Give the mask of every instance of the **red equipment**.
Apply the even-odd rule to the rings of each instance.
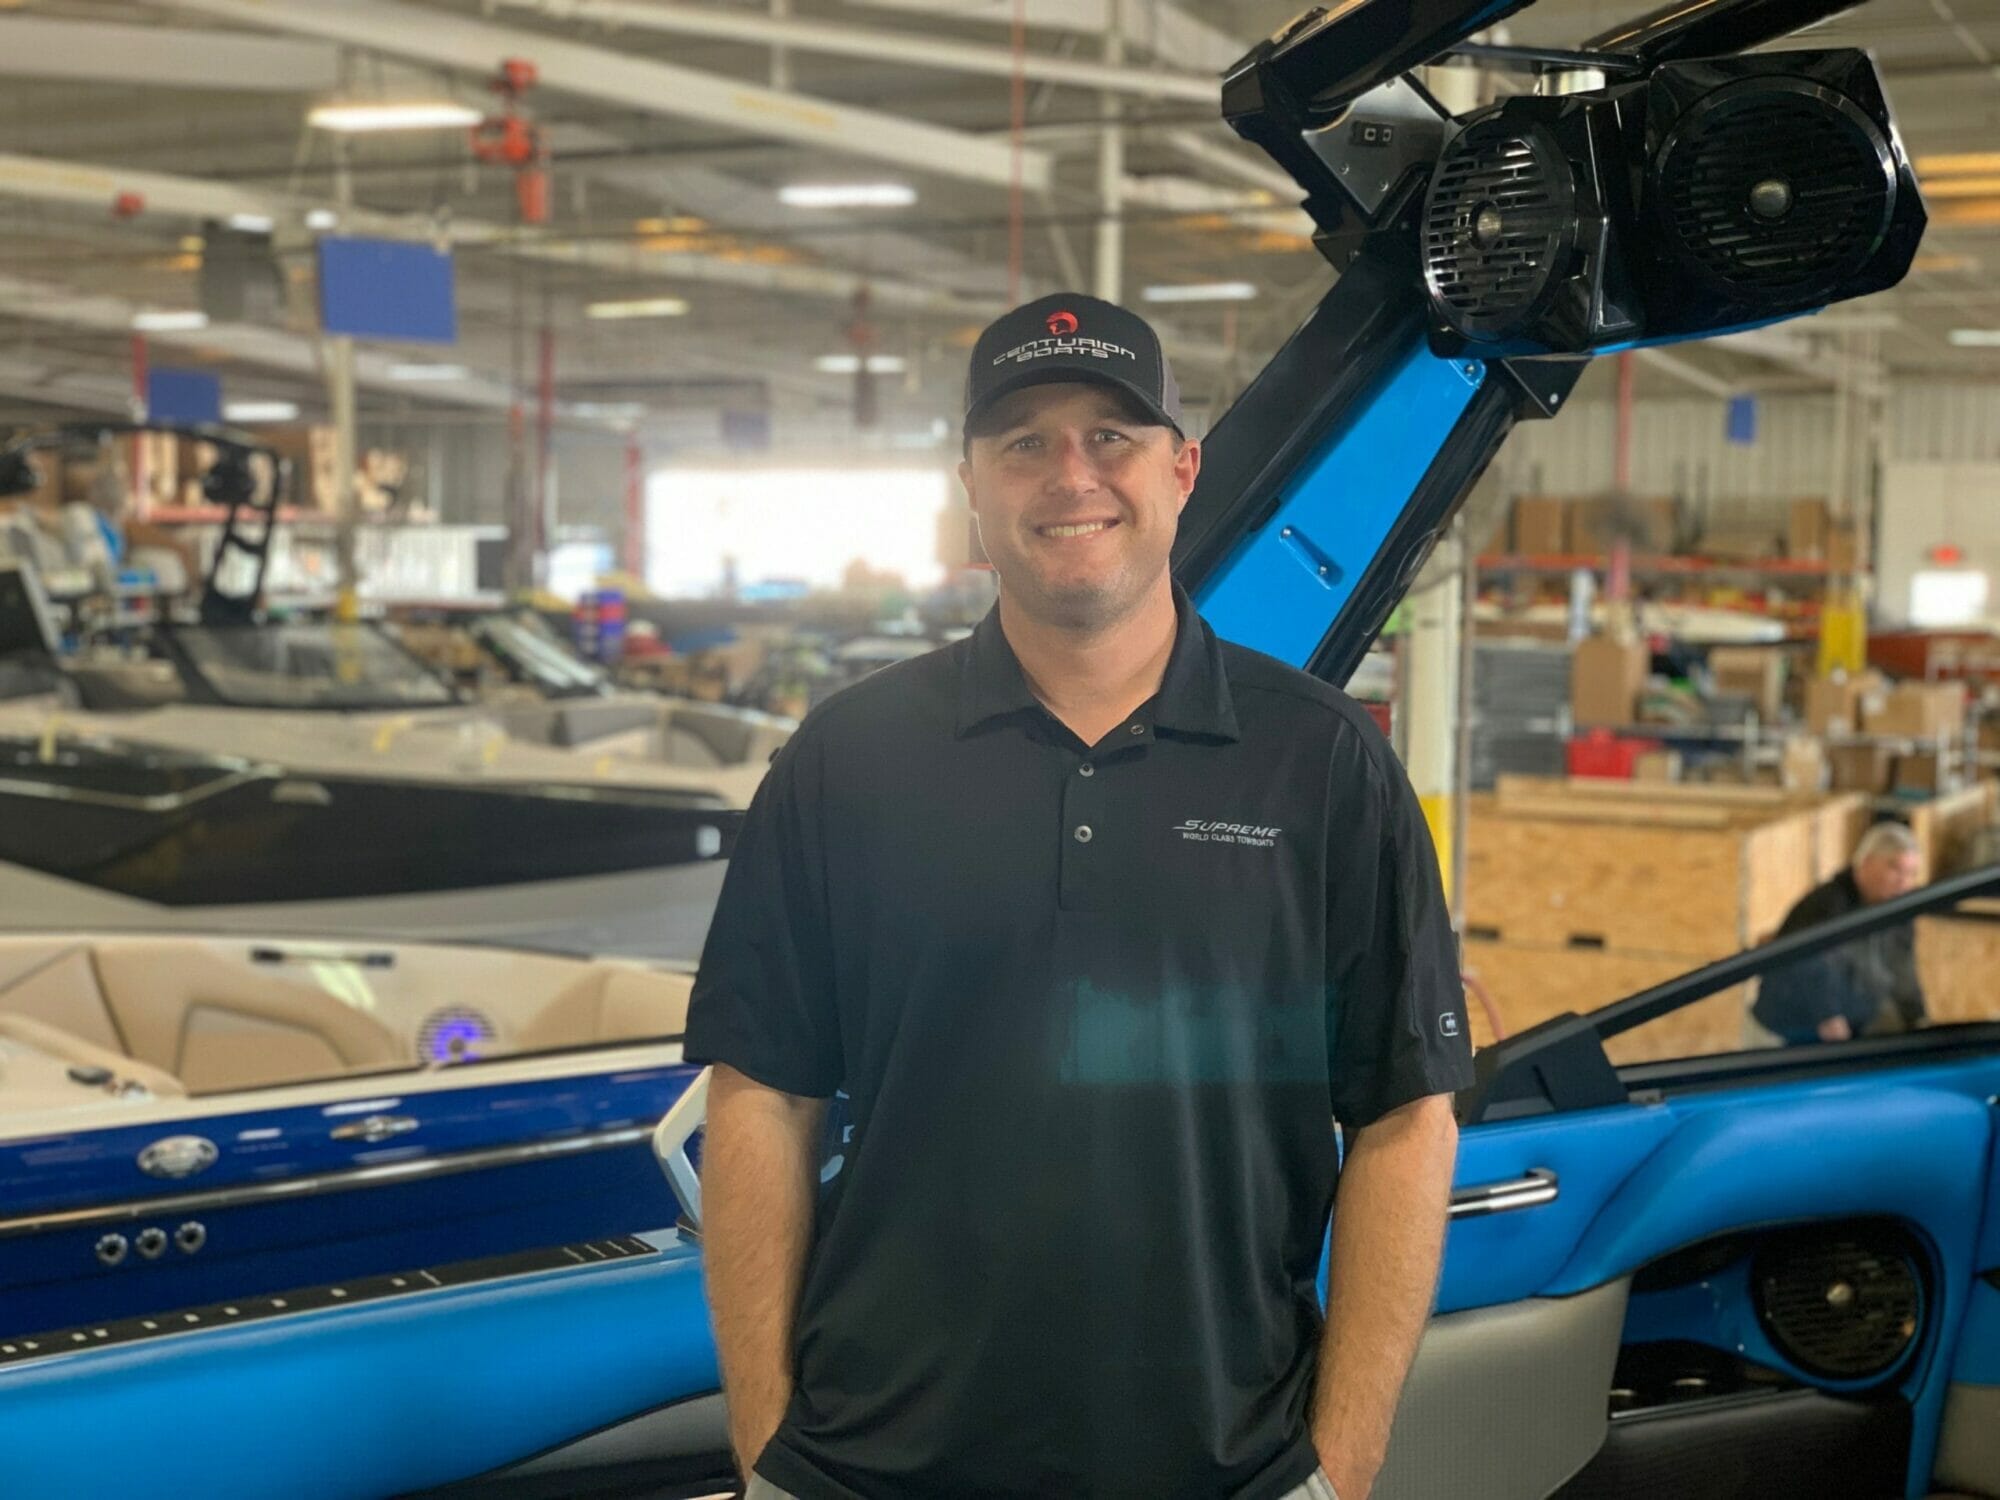
[[[549,157],[538,125],[522,111],[523,96],[538,82],[538,72],[531,62],[520,59],[506,59],[487,86],[502,99],[502,113],[487,117],[471,129],[470,145],[475,158],[484,163],[506,166],[513,170],[519,221],[526,224],[546,224],[550,217]]]

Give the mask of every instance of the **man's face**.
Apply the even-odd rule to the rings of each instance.
[[[1199,444],[1178,443],[1172,430],[1133,412],[1112,388],[1088,383],[1060,383],[1027,388],[1002,399],[985,425],[988,435],[972,438],[959,472],[978,522],[982,544],[1011,599],[1034,619],[1071,629],[1099,629],[1124,617],[1157,585],[1167,569],[1178,520],[1199,470]]]
[[[1858,862],[1854,868],[1854,880],[1865,901],[1872,904],[1888,900],[1915,889],[1919,882],[1919,856],[1915,851],[1901,852],[1891,850],[1875,854]]]

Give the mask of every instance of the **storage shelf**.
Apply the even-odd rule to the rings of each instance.
[[[1635,574],[1690,576],[1725,573],[1825,578],[1831,573],[1826,562],[1810,559],[1788,559],[1734,560],[1670,555],[1634,554],[1630,560],[1630,571]],[[1477,559],[1480,572],[1534,572],[1567,573],[1580,569],[1599,571],[1608,570],[1611,559],[1601,554],[1483,554]]]

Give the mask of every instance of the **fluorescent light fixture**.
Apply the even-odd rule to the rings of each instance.
[[[901,207],[913,204],[918,196],[913,188],[905,184],[889,182],[868,183],[806,183],[786,185],[779,190],[780,201],[792,207],[813,208]]]
[[[480,111],[470,106],[449,100],[378,101],[333,101],[315,106],[308,113],[307,122],[314,127],[335,132],[349,133],[455,128],[476,124],[483,117]]]
[[[315,208],[304,214],[304,224],[308,229],[320,232],[329,231],[337,227],[339,220],[338,212],[328,208]]]
[[[1984,571],[1973,569],[1929,569],[1916,571],[1911,579],[1909,617],[1912,624],[1921,628],[1950,628],[1974,625],[1985,616],[1990,584],[1988,576]]]
[[[1142,291],[1143,300],[1153,303],[1191,303],[1253,300],[1259,293],[1253,283],[1238,281],[1174,285],[1168,284],[1149,286]]]
[[[1982,329],[1963,328],[1951,330],[1948,336],[1950,343],[1956,347],[1973,348],[2000,348],[2000,329]]]
[[[854,374],[860,369],[859,356],[852,354],[822,355],[815,360],[815,369],[822,373],[835,374]],[[868,359],[868,371],[875,374],[900,374],[906,370],[906,362],[901,356],[871,355]]]
[[[208,317],[203,311],[191,310],[145,311],[136,314],[132,320],[133,330],[143,332],[176,332],[200,330],[208,325]]]
[[[467,367],[457,364],[397,363],[390,366],[388,373],[391,379],[412,382],[441,382],[464,380],[469,374]]]
[[[246,233],[269,233],[274,227],[275,221],[271,216],[248,212],[229,215],[225,222],[229,228]]]
[[[297,403],[283,400],[246,400],[224,403],[223,414],[226,420],[237,423],[280,423],[294,421],[301,414]]]
[[[1914,163],[1920,177],[1927,178],[1938,175],[1984,173],[2000,173],[2000,152],[1970,152],[1919,156]]]
[[[648,298],[603,301],[590,303],[585,310],[590,319],[610,320],[683,316],[688,310],[688,303],[679,297],[653,297]]]

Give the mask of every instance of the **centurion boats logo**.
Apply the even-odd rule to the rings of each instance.
[[[1044,321],[1051,337],[1028,341],[993,357],[992,363],[995,367],[1011,363],[1019,364],[1057,355],[1076,355],[1105,360],[1124,358],[1137,363],[1137,354],[1124,346],[1104,340],[1078,335],[1079,319],[1072,311],[1059,310],[1049,314]]]
[[[1276,839],[1282,832],[1282,828],[1195,819],[1188,819],[1175,826],[1175,830],[1186,841],[1231,843],[1256,847],[1273,847]]]

